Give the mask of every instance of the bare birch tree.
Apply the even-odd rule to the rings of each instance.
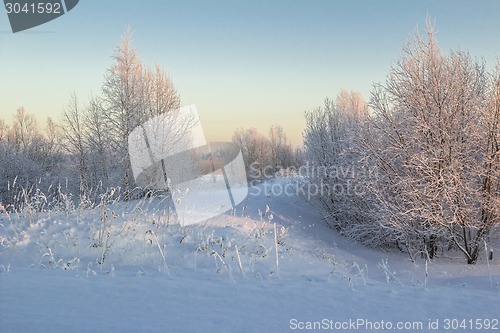
[[[104,108],[102,106],[100,97],[91,97],[88,105],[86,108],[84,120],[86,124],[85,141],[89,148],[89,158],[88,164],[92,167],[89,167],[89,175],[90,181],[93,187],[97,187],[102,186],[105,190],[111,186],[110,179],[110,169],[113,165],[116,159],[110,147],[111,137]]]
[[[88,150],[87,144],[85,138],[85,116],[84,111],[80,108],[75,92],[70,96],[70,101],[65,109],[64,109],[62,117],[62,125],[64,140],[64,147],[68,153],[76,157],[78,161],[78,169],[79,179],[80,197],[89,191],[90,185],[87,178],[88,174],[87,158]]]

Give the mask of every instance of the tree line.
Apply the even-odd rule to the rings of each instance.
[[[159,65],[149,67],[143,64],[132,44],[132,33],[128,27],[119,44],[114,47],[111,66],[105,70],[101,93],[82,101],[73,93],[57,122],[49,118],[45,126],[41,126],[35,116],[29,113],[22,107],[17,110],[11,124],[0,118],[0,207],[14,209],[27,204],[33,205],[38,209],[46,209],[63,201],[79,204],[98,202],[103,195],[112,189],[112,193],[119,193],[122,199],[127,200],[144,195],[145,190],[136,186],[133,178],[128,147],[128,137],[132,130],[149,119],[159,115],[170,114],[180,107],[180,97],[168,73]],[[293,164],[295,153],[281,125],[272,125],[268,136],[262,135],[256,129],[237,130],[232,141],[241,148],[247,167],[255,162],[265,166],[272,165],[277,169]],[[168,121],[177,124],[183,122],[169,117]]]
[[[167,72],[158,65],[151,68],[144,65],[131,44],[131,30],[127,29],[119,45],[114,48],[113,63],[105,72],[100,95],[90,97],[88,101],[82,104],[74,93],[63,111],[59,125],[49,119],[45,132],[38,126],[36,118],[20,108],[15,115],[13,124],[9,126],[4,120],[0,120],[0,152],[2,156],[0,170],[0,201],[4,205],[15,205],[27,200],[37,191],[44,190],[46,195],[53,196],[73,195],[78,201],[94,200],[104,192],[113,187],[120,188],[123,198],[128,200],[134,193],[135,186],[131,172],[130,161],[128,153],[128,137],[133,128],[152,117],[177,109],[180,104],[180,98]],[[25,199],[19,196],[20,192],[24,193]]]
[[[295,147],[290,143],[284,130],[280,125],[275,124],[270,127],[267,136],[261,133],[254,128],[236,130],[231,141],[241,149],[246,168],[248,180],[253,181],[259,181],[273,177],[279,172],[286,169],[297,166],[303,163],[303,150],[299,147]]]

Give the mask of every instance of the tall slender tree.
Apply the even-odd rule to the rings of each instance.
[[[78,167],[80,194],[81,196],[88,192],[90,185],[88,178],[88,149],[85,137],[85,132],[86,128],[85,123],[85,115],[83,109],[78,105],[78,101],[75,93],[73,93],[67,106],[63,111],[62,120],[62,125],[64,140],[63,146],[69,154],[71,154],[77,158],[78,162]]]
[[[113,58],[114,64],[106,71],[104,84],[102,89],[103,93],[103,105],[112,144],[122,165],[124,198],[128,201],[131,184],[131,171],[130,160],[128,152],[128,136],[135,126],[139,125],[143,111],[143,94],[144,88],[143,67],[135,49],[132,46],[132,33],[130,28],[127,28],[120,44],[115,47]]]

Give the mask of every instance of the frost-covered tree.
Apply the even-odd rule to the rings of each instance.
[[[232,141],[241,149],[247,170],[248,177],[252,180],[262,179],[275,176],[276,172],[292,167],[296,167],[301,153],[300,149],[294,150],[288,139],[284,130],[280,125],[276,124],[269,129],[268,136],[264,135],[254,128],[236,130],[233,135]]]
[[[34,116],[29,114],[25,111],[24,107],[20,107],[16,112],[14,117],[14,121],[9,132],[8,136],[9,142],[11,142],[15,148],[21,151],[28,152],[33,149],[33,147],[37,145],[37,141],[39,141],[40,137],[37,120]]]
[[[101,186],[104,190],[112,186],[111,182],[110,170],[115,167],[116,159],[111,148],[111,134],[106,119],[105,110],[101,104],[101,99],[97,97],[91,97],[88,105],[85,110],[85,115],[84,119],[86,124],[85,141],[88,146],[88,161],[89,173],[88,177],[92,188],[96,188]]]
[[[47,121],[46,127],[44,131],[44,138],[41,150],[42,155],[44,158],[44,167],[51,170],[55,167],[62,162],[62,134],[58,125],[53,119],[49,117]]]
[[[271,157],[271,145],[269,139],[259,132],[254,127],[246,130],[240,129],[234,132],[232,141],[242,150],[243,156],[247,170],[247,175],[252,179],[262,179],[270,175],[274,170],[268,170],[273,169]]]
[[[287,138],[286,134],[281,126],[277,124],[272,125],[269,131],[269,137],[271,153],[271,160],[274,167],[277,171],[281,168],[285,169],[293,165],[294,163],[293,149]]]
[[[63,146],[68,155],[69,159],[74,162],[67,165],[72,172],[77,175],[77,179],[70,179],[71,183],[75,183],[75,187],[79,189],[79,194],[80,198],[87,200],[90,193],[98,194],[107,190],[111,185],[109,172],[110,168],[118,170],[112,179],[114,184],[119,184],[122,179],[122,174],[119,164],[119,160],[111,147],[111,134],[109,130],[109,124],[105,113],[106,111],[101,105],[101,98],[92,96],[86,105],[79,105],[76,95],[72,94],[69,102],[62,115],[61,124],[63,136]]]
[[[0,142],[8,140],[7,139],[8,129],[9,129],[8,126],[3,119],[0,119]]]
[[[168,73],[156,63],[154,69],[146,68],[143,73],[143,81],[144,87],[142,99],[144,107],[141,109],[143,121],[152,117],[161,115],[175,110],[180,107],[180,97]]]
[[[180,104],[180,98],[168,74],[158,64],[152,69],[144,67],[136,51],[132,46],[131,29],[128,27],[119,45],[115,47],[113,58],[114,63],[106,72],[103,87],[103,97],[99,105],[102,110],[107,128],[102,130],[107,131],[112,152],[111,156],[117,159],[116,169],[122,173],[124,197],[127,201],[129,197],[129,192],[134,183],[131,177],[131,169],[128,148],[128,136],[134,128],[148,119],[177,109]]]
[[[134,127],[140,123],[142,113],[144,108],[142,95],[144,90],[143,66],[138,56],[136,50],[132,47],[131,30],[129,27],[123,36],[120,44],[115,47],[113,56],[114,64],[105,72],[105,81],[102,88],[106,120],[108,125],[107,131],[111,134],[110,136],[111,142],[122,167],[124,198],[128,201],[131,184],[131,173],[130,160],[128,152],[128,137]]]
[[[377,135],[376,139],[367,144],[370,155],[381,171],[377,181],[372,184],[382,209],[379,222],[385,229],[393,231],[394,241],[404,244],[410,253],[424,253],[433,259],[439,249],[454,247],[463,252],[470,264],[476,262],[491,229],[498,224],[498,208],[491,204],[498,201],[498,147],[494,142],[498,142],[498,124],[494,109],[488,101],[488,81],[484,63],[473,60],[469,54],[461,51],[444,54],[437,45],[433,26],[428,20],[425,39],[416,31],[412,39],[404,49],[403,56],[391,70],[386,83],[376,85],[370,102],[375,115],[373,128]]]
[[[312,182],[322,186],[320,198],[329,215],[328,221],[344,234],[366,244],[396,246],[407,251],[412,258],[418,254],[432,259],[441,251],[453,249],[461,251],[469,264],[476,263],[485,243],[499,227],[500,162],[499,143],[499,68],[491,75],[487,74],[484,63],[473,59],[468,53],[461,51],[445,53],[440,50],[435,38],[434,26],[428,21],[425,36],[415,33],[403,50],[403,55],[392,68],[385,84],[375,84],[370,101],[371,112],[356,94],[341,92],[334,103],[326,99],[324,107],[306,113],[307,126],[304,136],[306,157],[314,171]]]
[[[85,136],[86,133],[85,116],[84,112],[78,104],[77,96],[73,93],[67,106],[63,111],[62,120],[62,126],[64,139],[64,143],[63,145],[67,152],[72,155],[77,159],[79,179],[80,195],[83,195],[88,192],[90,185],[88,178],[88,169],[87,162],[88,156],[88,145]]]

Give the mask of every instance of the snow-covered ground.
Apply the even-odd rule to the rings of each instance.
[[[491,261],[468,266],[462,257],[435,260],[426,265],[425,261],[412,263],[404,253],[365,248],[341,237],[325,226],[320,213],[299,195],[265,193],[276,184],[275,190],[294,183],[294,178],[280,178],[254,186],[244,204],[204,223],[184,227],[169,220],[165,212],[166,202],[155,198],[126,204],[120,203],[84,211],[36,213],[0,214],[0,332],[288,332],[303,331],[356,332],[500,332],[500,259],[498,255]]]

